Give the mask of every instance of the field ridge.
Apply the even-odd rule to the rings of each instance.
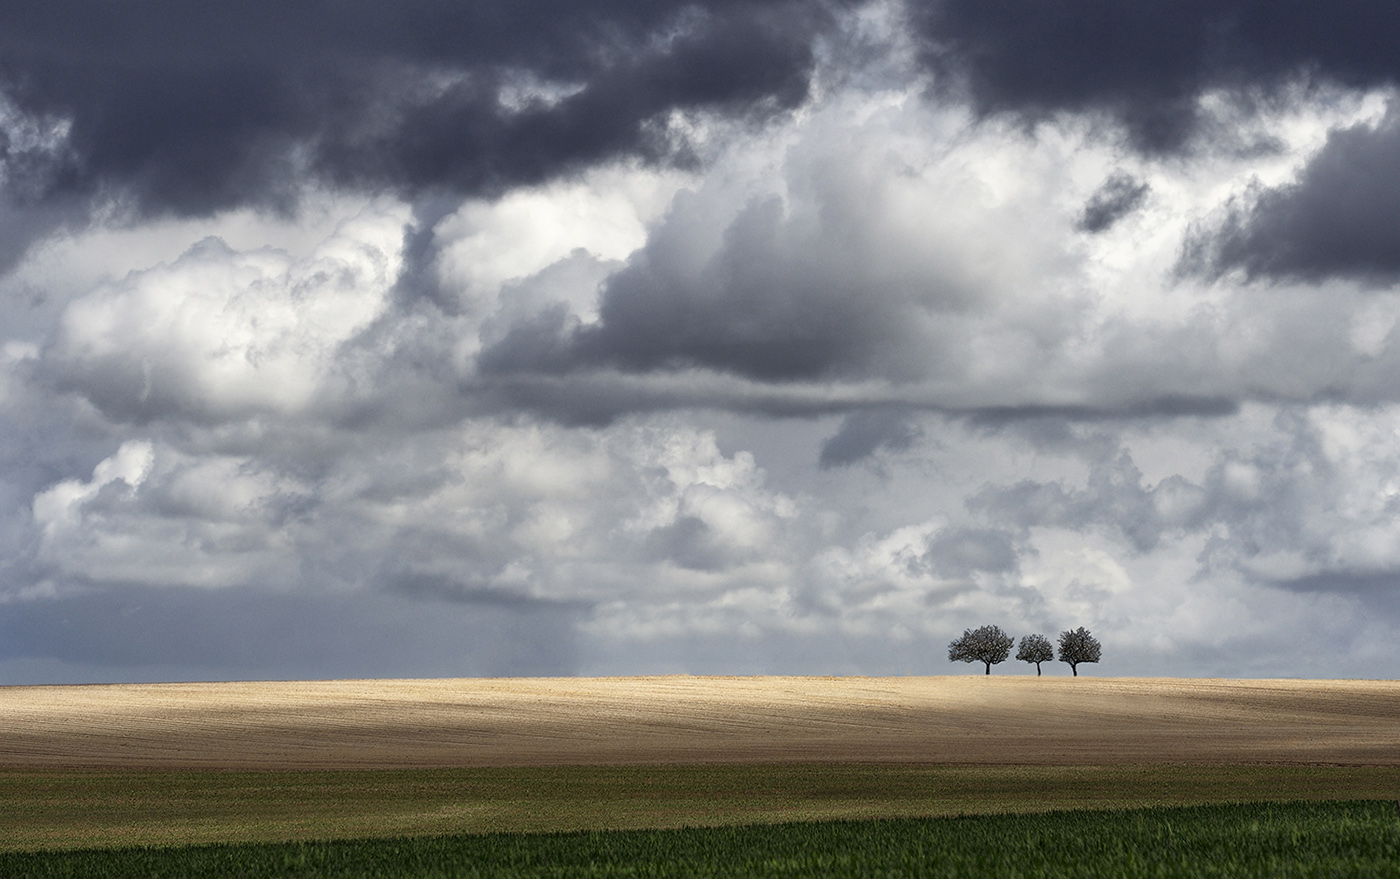
[[[981,675],[913,677],[659,676],[637,677],[308,681],[0,687],[0,768],[65,767],[171,769],[364,769],[648,764],[885,763],[999,765],[1238,764],[1319,765],[1400,765],[1400,682],[1384,680],[1081,678]]]

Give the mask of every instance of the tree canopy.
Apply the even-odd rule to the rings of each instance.
[[[949,644],[949,661],[984,662],[986,672],[989,676],[991,666],[1007,660],[1014,638],[995,625],[986,625],[973,630],[965,630],[963,635]]]
[[[1037,676],[1041,674],[1041,663],[1054,660],[1054,649],[1052,644],[1045,636],[1038,634],[1023,636],[1015,659],[1035,664],[1037,669]]]
[[[1077,629],[1062,632],[1059,637],[1059,660],[1070,665],[1073,673],[1077,678],[1077,665],[1081,663],[1096,663],[1100,660],[1101,648],[1099,641],[1092,636],[1090,632],[1082,627]]]

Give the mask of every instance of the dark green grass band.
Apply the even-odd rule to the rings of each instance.
[[[1078,767],[843,764],[512,768],[380,771],[266,772],[0,771],[0,851],[225,842],[267,842],[470,833],[642,829],[757,824],[794,821],[915,817],[1290,800],[1395,799],[1400,795],[1400,767],[1290,766],[1128,766]]]
[[[1400,873],[1400,822],[1392,802],[1351,801],[1228,805],[947,818],[825,822],[643,831],[591,831],[557,834],[505,834],[289,843],[0,854],[0,875],[18,877],[168,877],[245,876],[286,877],[819,877],[1128,877],[1392,877]]]

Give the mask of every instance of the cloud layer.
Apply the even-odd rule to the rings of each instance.
[[[846,3],[797,0],[575,4],[251,4],[220,11],[171,2],[124,9],[74,0],[0,15],[0,681],[621,672],[951,673],[942,645],[967,627],[993,622],[1018,635],[1087,626],[1105,643],[1103,674],[1388,675],[1400,656],[1385,633],[1400,619],[1400,442],[1392,425],[1400,400],[1395,195],[1400,146],[1392,20],[1367,5],[1002,0]]]

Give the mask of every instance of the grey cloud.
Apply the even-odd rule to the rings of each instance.
[[[1139,554],[1152,552],[1174,535],[1196,534],[1203,538],[1196,576],[1204,581],[1224,577],[1299,594],[1340,596],[1391,615],[1396,609],[1396,557],[1387,540],[1400,513],[1400,504],[1390,497],[1378,504],[1361,485],[1373,480],[1388,483],[1394,468],[1372,446],[1355,461],[1343,451],[1328,448],[1325,432],[1302,411],[1284,409],[1275,418],[1269,440],[1244,449],[1227,447],[1219,451],[1198,481],[1174,474],[1148,485],[1120,436],[1104,434],[1086,438],[1071,432],[1044,447],[1080,458],[1090,471],[1081,487],[1062,480],[1023,480],[1010,484],[989,484],[968,499],[968,510],[994,525],[1026,529],[1047,526],[1082,532],[1101,528],[1121,534]]]
[[[1305,576],[1274,581],[1273,585],[1292,592],[1352,595],[1370,600],[1380,599],[1393,606],[1394,610],[1400,610],[1400,571],[1375,571],[1337,570],[1310,574]]]
[[[212,423],[221,419],[225,413],[214,414],[205,406],[198,389],[179,371],[155,368],[132,359],[122,352],[84,363],[58,362],[58,358],[51,358],[38,378],[57,394],[73,393],[92,403],[103,415],[115,423],[144,424],[164,418],[178,418],[200,423]],[[152,371],[157,373],[158,384],[152,384]]]
[[[920,428],[912,422],[910,412],[894,409],[879,409],[852,413],[845,418],[837,432],[822,444],[818,465],[823,469],[850,465],[869,457],[882,449],[896,452],[909,449],[922,435]]]
[[[413,221],[405,226],[401,258],[403,263],[395,283],[394,291],[399,301],[409,303],[420,298],[429,301],[445,314],[452,315],[459,313],[460,308],[456,299],[443,289],[437,270],[438,248],[436,240],[436,228],[441,221],[460,206],[460,198],[440,196],[435,198],[424,198],[415,202]]]
[[[1111,175],[1089,199],[1076,225],[1080,230],[1093,234],[1105,231],[1126,216],[1136,210],[1145,202],[1151,186],[1131,175],[1119,172]]]
[[[382,584],[387,590],[416,598],[445,600],[454,603],[487,608],[498,608],[522,614],[581,613],[587,609],[587,603],[536,598],[522,591],[502,588],[492,584],[491,578],[466,579],[435,572],[407,570],[385,576]]]
[[[926,42],[925,60],[943,77],[943,88],[956,81],[984,113],[1013,112],[1035,120],[1060,112],[1112,115],[1124,125],[1136,147],[1151,151],[1179,150],[1201,129],[1197,98],[1209,90],[1223,89],[1246,101],[1302,75],[1362,88],[1400,81],[1400,63],[1391,48],[1400,38],[1400,12],[1365,0],[1348,0],[1324,5],[1300,0],[1072,0],[1050,3],[1033,0],[943,0],[915,5],[915,17]]]
[[[1130,453],[1115,443],[1083,443],[1075,450],[1089,464],[1089,475],[1082,489],[1060,483],[1026,480],[1007,486],[985,486],[967,502],[970,511],[1018,527],[1051,526],[1081,531],[1094,527],[1108,527],[1122,533],[1138,552],[1150,552],[1170,533],[1201,532],[1220,522],[1229,528],[1209,540],[1201,558],[1202,570],[1220,567],[1243,570],[1256,558],[1282,552],[1295,552],[1321,560],[1328,537],[1311,533],[1310,518],[1332,489],[1326,476],[1331,469],[1310,426],[1283,417],[1278,425],[1286,440],[1246,455],[1230,450],[1219,455],[1198,484],[1175,474],[1148,486]]]
[[[995,521],[1025,527],[1051,526],[1083,531],[1095,526],[1108,526],[1122,533],[1138,552],[1149,552],[1159,544],[1165,533],[1176,528],[1196,528],[1204,518],[1204,500],[1192,493],[1192,486],[1175,476],[1150,489],[1142,484],[1142,473],[1126,451],[1115,448],[1100,457],[1091,452],[1089,476],[1084,488],[1070,488],[1060,483],[1024,480],[1009,486],[985,486],[967,501],[969,510]],[[1184,498],[1184,502],[1171,505],[1162,502]]]
[[[1033,405],[950,406],[931,399],[918,388],[833,386],[825,382],[763,381],[693,369],[658,370],[648,374],[593,368],[574,359],[570,335],[579,322],[561,304],[511,328],[502,340],[482,352],[482,376],[460,385],[478,413],[504,414],[524,411],[560,424],[602,427],[628,415],[692,408],[712,409],[782,418],[806,418],[836,414],[846,416],[885,411],[921,412],[952,417],[986,429],[1003,429],[1013,425],[1048,425],[1052,432],[1067,424],[1121,423],[1188,417],[1222,418],[1238,413],[1241,401],[1223,397],[1154,397],[1133,401],[1129,387],[1125,404],[1096,406]],[[859,418],[847,434],[840,428],[822,444],[834,443],[827,459],[833,467],[859,461],[867,438],[877,437],[879,431]],[[900,431],[891,424],[892,451],[905,450]]]
[[[87,208],[79,199],[55,198],[41,204],[22,204],[13,199],[6,199],[0,193],[0,272],[7,272],[26,255],[32,246],[68,229],[81,226],[87,222]],[[3,171],[0,171],[0,180],[3,180]]]
[[[1389,458],[1372,459],[1369,454],[1355,459],[1329,449],[1324,426],[1314,422],[1303,410],[1283,410],[1274,420],[1275,440],[1246,451],[1231,451],[1221,454],[1201,482],[1207,497],[1202,506],[1202,520],[1228,523],[1228,533],[1211,538],[1201,556],[1203,571],[1227,566],[1245,571],[1249,579],[1269,585],[1288,580],[1317,587],[1332,582],[1345,591],[1359,573],[1363,581],[1384,566],[1357,554],[1355,543],[1348,549],[1346,537],[1357,532],[1389,531],[1400,512],[1400,502],[1387,496],[1382,505],[1349,510],[1351,492],[1374,490],[1351,484],[1353,478],[1369,481],[1390,480],[1392,469]],[[1288,578],[1253,567],[1258,560],[1285,554],[1306,571]]]
[[[869,398],[859,393],[834,393],[822,385],[768,384],[694,370],[638,375],[609,370],[577,370],[562,374],[572,363],[556,349],[546,348],[552,361],[530,360],[526,366],[537,369],[541,362],[557,364],[561,375],[489,375],[478,381],[463,384],[462,392],[471,396],[478,413],[504,417],[525,412],[547,420],[571,426],[603,427],[626,416],[691,408],[714,409],[774,417],[808,417],[842,413],[871,404]],[[506,349],[494,348],[489,350],[493,365],[512,362],[505,357]]]
[[[1225,417],[1237,414],[1241,406],[1238,400],[1222,396],[1163,395],[1128,401],[1126,405],[1053,405],[987,406],[949,412],[965,417],[975,425],[994,427],[1017,423],[1043,424],[1050,433],[1060,432],[1067,423],[1120,422],[1142,419],[1167,419],[1183,417]]]
[[[165,0],[122,7],[86,0],[64,0],[32,7],[5,6],[0,15],[0,86],[22,112],[71,121],[63,162],[28,177],[50,193],[117,194],[145,212],[201,214],[245,203],[284,209],[293,205],[306,176],[377,191],[486,193],[546,179],[613,157],[684,158],[685,148],[659,128],[670,111],[715,111],[740,117],[763,116],[798,104],[807,94],[813,35],[830,24],[829,5],[781,0],[567,3],[539,0],[500,5],[409,0],[390,9],[367,2],[249,3],[220,8]]]
[[[722,542],[716,540],[712,530],[703,519],[693,516],[680,516],[672,523],[652,531],[647,538],[647,556],[654,560],[670,561],[683,568],[700,571],[720,571],[737,561],[734,555]]]
[[[1257,191],[1246,205],[1236,204],[1220,227],[1200,231],[1187,245],[1180,269],[1218,277],[1229,270],[1242,270],[1247,277],[1318,282],[1332,276],[1388,285],[1400,277],[1400,116],[1393,109],[1379,126],[1360,125],[1331,132],[1325,146],[1304,168],[1295,182],[1278,188]]]
[[[603,284],[597,323],[578,324],[563,308],[547,309],[506,333],[478,357],[480,372],[492,382],[613,370],[623,374],[676,373],[688,370],[712,370],[772,387],[841,379],[913,380],[944,364],[948,354],[928,335],[936,315],[975,309],[979,294],[940,274],[945,269],[926,253],[898,253],[891,242],[907,228],[884,229],[873,200],[852,210],[870,217],[851,216],[844,209],[856,186],[833,167],[795,170],[815,177],[797,184],[808,190],[791,204],[775,196],[756,198],[718,225],[713,195],[678,197],[665,221],[653,231],[645,247]]]
[[[565,375],[579,364],[572,351],[574,337],[577,333],[581,322],[564,303],[556,303],[542,309],[537,313],[511,324],[502,337],[484,350],[477,358],[477,367],[481,372],[491,376],[518,373],[553,375]]]
[[[955,527],[941,530],[929,539],[924,561],[938,576],[958,578],[966,577],[975,572],[1000,573],[1015,572],[1019,566],[1018,552],[1012,535],[1004,531],[986,528]]]
[[[650,245],[645,253],[609,281],[600,303],[600,322],[575,334],[576,358],[634,370],[696,366],[714,368],[765,381],[803,379],[866,373],[883,352],[904,352],[910,339],[897,318],[902,304],[885,291],[860,289],[854,271],[830,265],[824,246],[839,247],[837,241],[801,241],[802,230],[785,218],[782,202],[774,197],[750,204],[726,230],[721,250],[699,273],[688,272],[684,260],[673,258],[664,239]]]

